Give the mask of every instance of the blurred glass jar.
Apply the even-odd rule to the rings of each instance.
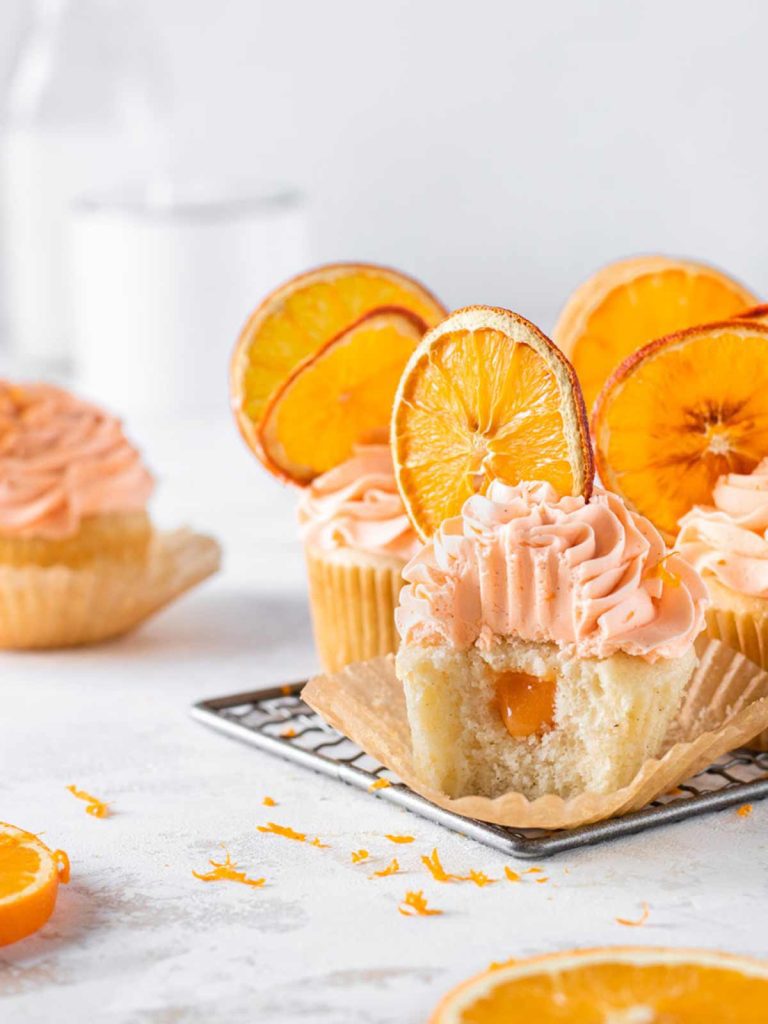
[[[34,16],[19,50],[6,101],[4,122],[3,181],[4,291],[10,343],[22,370],[48,369],[71,359],[73,327],[69,230],[71,201],[79,194],[162,173],[166,163],[166,88],[154,46],[132,0],[35,0]]]

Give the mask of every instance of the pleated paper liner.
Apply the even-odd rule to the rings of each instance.
[[[421,783],[413,768],[404,696],[391,655],[348,667],[338,674],[313,678],[302,691],[302,698],[330,724],[397,775],[404,784],[438,806],[467,817],[511,827],[559,829],[570,828],[638,810],[662,794],[667,793],[729,751],[745,744],[768,725],[768,674],[736,652],[704,636],[697,643],[700,663],[684,695],[682,707],[669,733],[662,756],[646,761],[630,784],[606,795],[588,792],[566,799],[550,794],[531,801],[516,791],[492,799],[481,796],[451,797]]]
[[[183,529],[174,532],[154,534],[146,561],[131,566],[104,560],[88,567],[73,569],[62,566],[44,567],[0,567],[0,649],[38,649],[74,646],[99,642],[127,633],[183,593],[215,572],[220,565],[220,547],[214,539]]]
[[[365,661],[396,650],[398,642],[394,619],[399,593],[403,584],[400,568],[345,563],[319,557],[307,551],[306,557],[314,634],[320,660],[326,672],[334,672],[353,662]]]
[[[709,635],[744,655],[763,669],[768,669],[768,616],[756,616],[747,611],[743,612],[712,606],[707,613],[707,627]],[[752,749],[768,752],[768,729],[755,736],[748,745]]]

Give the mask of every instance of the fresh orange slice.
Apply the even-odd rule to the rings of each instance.
[[[296,483],[305,484],[321,473],[339,464],[351,455],[356,444],[368,442],[387,442],[394,397],[405,365],[426,331],[426,324],[415,314],[405,309],[390,307],[371,311],[299,365],[274,394],[268,403],[258,434],[265,465],[275,473]]]
[[[418,282],[396,270],[365,264],[334,264],[317,268],[292,279],[267,296],[247,321],[235,348],[231,365],[230,388],[233,410],[239,427],[250,448],[259,453],[258,429],[269,399],[299,363],[376,308],[396,306],[414,313],[429,326],[439,321],[447,312],[437,299]]]
[[[676,535],[678,520],[695,504],[710,504],[717,477],[728,472],[749,473],[768,452],[768,390],[760,383],[768,380],[768,326],[744,321],[732,321],[692,328],[655,341],[626,360],[608,381],[596,404],[593,421],[598,471],[605,487],[620,494],[634,508],[648,517],[670,540]]]
[[[588,409],[592,406],[604,382],[620,362],[642,346],[659,337],[695,325],[727,319],[757,300],[745,287],[715,268],[691,261],[660,256],[641,256],[616,262],[600,270],[575,290],[563,309],[554,330],[554,340],[573,363],[582,386]]]
[[[53,912],[56,900],[59,882],[67,882],[69,878],[69,862],[63,851],[52,851],[34,835],[9,824],[0,823],[0,946],[9,944],[25,937],[41,928]]]
[[[561,494],[590,494],[594,472],[583,401],[573,368],[557,348],[537,327],[515,313],[494,307],[474,306],[455,312],[427,334],[407,365],[396,396],[392,425],[393,456],[399,488],[413,524],[424,539],[430,537],[445,519],[457,515],[468,496],[486,491],[493,479],[515,484],[524,481],[548,481]]]
[[[430,1018],[430,1024],[553,1024],[712,1024],[761,1024],[766,1018],[766,1001],[768,997],[768,962],[714,951],[643,947],[618,947],[563,952],[516,961],[488,970],[454,989],[443,999]]]
[[[756,306],[751,307],[736,314],[734,319],[741,320],[756,321],[762,323],[768,324],[768,304],[761,304]]]

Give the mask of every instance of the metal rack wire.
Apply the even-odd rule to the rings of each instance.
[[[305,682],[297,682],[200,702],[191,707],[192,716],[206,725],[242,741],[370,792],[370,796],[398,805],[503,852],[521,858],[536,859],[740,804],[768,797],[768,754],[745,750],[735,751],[640,811],[590,825],[555,831],[509,828],[466,818],[439,808],[400,783],[390,771],[324,722],[299,696]],[[390,785],[371,791],[372,783],[385,778]]]

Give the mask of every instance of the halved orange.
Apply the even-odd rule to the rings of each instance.
[[[296,483],[307,484],[316,476],[341,463],[351,455],[356,444],[387,441],[394,397],[405,365],[426,331],[426,324],[414,313],[397,306],[371,311],[302,363],[277,390],[268,403],[258,434],[266,467],[277,474]]]
[[[768,304],[760,304],[739,312],[733,319],[755,321],[768,324]]]
[[[710,504],[717,477],[728,472],[749,473],[768,452],[768,338],[768,326],[744,321],[731,321],[691,328],[652,342],[625,361],[608,381],[595,406],[593,425],[598,470],[604,486],[622,496],[630,506],[647,516],[671,540],[676,535],[678,520],[695,504]]]
[[[67,882],[69,878],[69,862],[63,851],[51,851],[37,836],[9,824],[0,823],[0,946],[20,940],[37,930],[47,921],[54,909],[59,882]]]
[[[250,447],[258,453],[258,429],[269,398],[299,363],[375,308],[397,306],[413,312],[429,326],[439,321],[447,312],[439,301],[418,282],[397,270],[361,263],[324,265],[293,278],[267,296],[249,318],[237,342],[231,363],[230,388],[232,406],[239,428]]]
[[[393,413],[392,430],[393,456],[399,488],[412,522],[423,539],[431,536],[445,519],[457,515],[468,496],[485,492],[493,479],[515,484],[524,481],[549,481],[560,494],[590,494],[594,472],[585,409],[575,372],[565,357],[537,327],[513,312],[495,307],[473,306],[455,312],[427,334],[412,356],[400,382]]]
[[[602,386],[612,371],[629,355],[654,339],[691,326],[727,319],[757,301],[749,290],[717,269],[694,261],[657,256],[640,256],[615,262],[601,269],[575,290],[563,309],[554,330],[553,339],[573,363],[583,389],[587,407],[591,408]]]
[[[761,1024],[765,1021],[768,996],[768,962],[714,951],[644,947],[617,947],[568,951],[521,960],[493,968],[469,980],[448,993],[430,1017],[430,1024],[565,1024],[746,1024]]]

